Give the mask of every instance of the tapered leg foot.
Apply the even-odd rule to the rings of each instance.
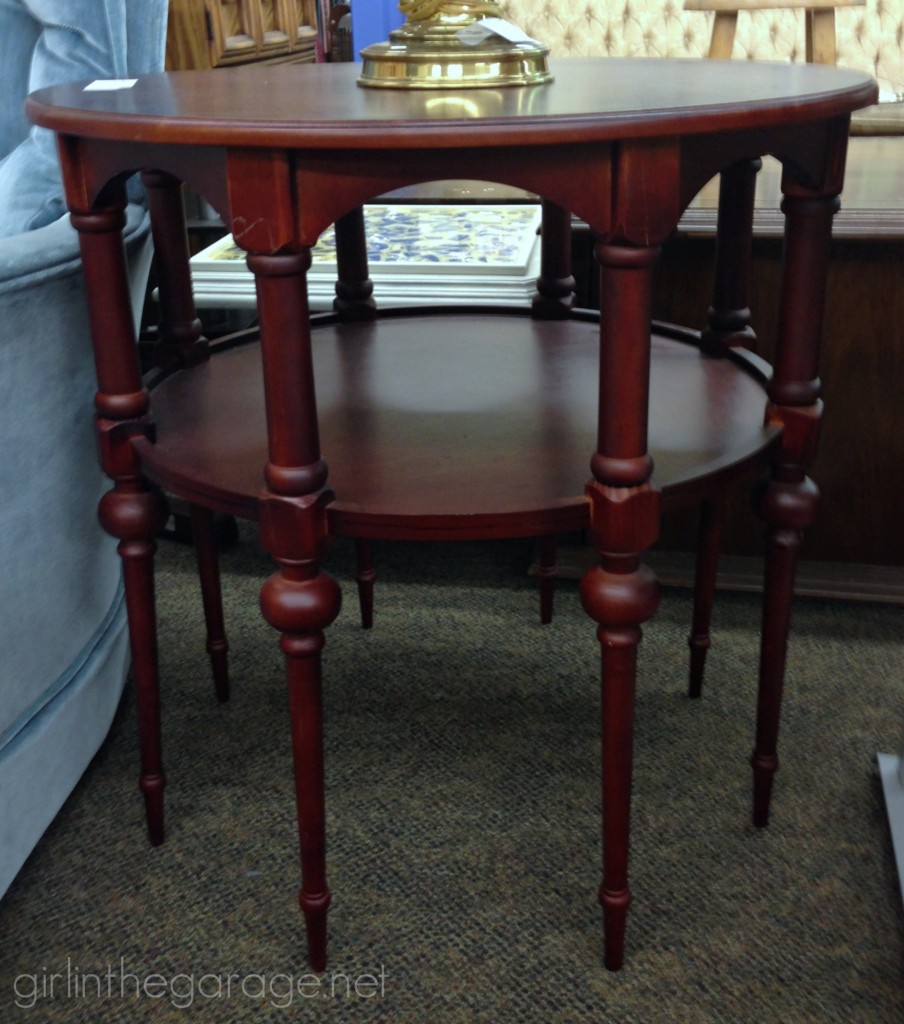
[[[784,481],[772,479],[762,488],[759,498],[759,511],[768,524],[758,691],[756,737],[751,762],[753,773],[753,824],[758,827],[767,826],[773,780],[779,765],[777,748],[797,561],[804,528],[813,521],[819,501],[819,491],[809,478],[800,473],[797,480]]]
[[[374,590],[376,575],[374,565],[372,544],[368,539],[360,538],[356,540],[356,580],[358,589],[360,613],[362,628],[369,629],[373,627],[374,609]]]
[[[543,625],[551,623],[553,615],[556,575],[556,563],[557,545],[555,536],[551,535],[540,538],[539,571],[540,620]]]
[[[581,600],[586,611],[600,624],[597,633],[601,648],[602,831],[603,847],[603,874],[598,896],[603,912],[605,966],[611,971],[619,970],[623,964],[626,925],[631,899],[628,878],[636,664],[637,648],[643,634],[639,626],[620,622],[608,623],[600,621],[604,616],[617,619],[630,617],[644,620],[654,613],[658,600],[658,585],[653,574],[635,560],[604,559],[603,564],[588,571],[581,583]],[[612,567],[629,571],[614,572]]]
[[[630,893],[627,888],[617,891],[609,891],[601,886],[599,894],[599,900],[603,913],[604,939],[604,962],[607,969],[614,972],[622,969],[624,958],[626,924],[631,901]]]
[[[228,663],[228,647],[224,642],[222,646],[217,646],[209,640],[207,648],[210,660],[216,696],[219,702],[224,703],[228,702],[230,695],[230,687]]]
[[[228,642],[225,631],[219,562],[216,538],[215,517],[211,510],[192,503],[191,512],[193,532],[207,636],[206,646],[210,660],[216,695],[220,702],[229,701],[230,687],[228,663]]]
[[[139,780],[139,785],[144,797],[146,825],[149,843],[153,846],[161,846],[165,839],[164,822],[164,802],[165,776],[161,773],[153,775],[142,775]]]
[[[139,789],[143,792],[149,842],[156,846],[164,841],[164,791],[166,783],[162,757],[161,720],[153,558],[157,547],[152,538],[165,520],[165,505],[158,493],[148,490],[114,490],[102,497],[99,513],[102,524],[112,535],[134,534],[119,541],[118,550],[122,563],[132,661],[132,675],[135,688],[140,759]]]
[[[702,684],[705,672],[706,658],[711,642],[709,635],[704,636],[692,635],[689,639],[690,652],[688,696],[692,699],[699,699],[702,693]]]
[[[341,599],[338,583],[311,563],[302,567],[294,566],[275,574],[265,583],[261,593],[261,605],[266,619],[282,632],[280,643],[286,663],[302,881],[298,901],[305,918],[310,963],[315,970],[323,970],[326,964],[327,916],[330,900],[326,871],[326,840],[321,653],[325,642],[323,628],[335,619],[340,609]]]
[[[701,507],[698,536],[692,628],[688,640],[690,655],[688,696],[693,699],[699,698],[701,694],[707,654],[711,644],[710,629],[724,517],[724,496],[720,494],[706,500]]]
[[[139,787],[144,798],[148,841],[155,847],[164,842],[164,794],[166,779],[163,768],[156,622],[152,560],[155,546],[152,542],[120,542],[119,549],[123,561],[124,583],[128,608],[133,667],[132,671],[136,695],[140,757]]]
[[[753,771],[753,806],[752,821],[755,827],[763,827],[768,826],[771,795],[774,776],[778,769],[778,758],[776,754],[758,754],[755,750],[750,760]]]
[[[321,972],[325,969],[327,960],[327,920],[331,897],[328,891],[321,893],[307,893],[302,889],[299,894],[299,903],[304,917],[310,967],[316,972]]]

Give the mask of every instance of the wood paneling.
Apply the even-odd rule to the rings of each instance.
[[[835,241],[831,264],[821,367],[825,404],[820,451],[811,473],[823,494],[822,510],[805,538],[804,557],[822,561],[904,566],[904,529],[901,525],[904,505],[904,415],[901,402],[904,377],[904,288],[900,287],[904,260],[904,242]],[[713,240],[702,238],[675,238],[666,246],[657,275],[654,315],[702,327],[712,283]],[[774,344],[782,242],[763,238],[754,242],[750,305],[761,354],[769,360]],[[724,550],[732,554],[758,554],[762,549],[761,529],[743,493],[733,496]],[[692,550],[696,540],[692,514],[675,516],[664,524],[662,546],[674,550]]]
[[[899,172],[904,139],[886,136],[851,138],[841,211],[836,216],[820,371],[825,405],[819,453],[811,472],[824,497],[816,522],[807,531],[801,557],[811,561],[904,567],[904,404],[904,178]],[[702,329],[712,294],[716,189],[715,181],[706,186],[682,219],[682,231],[665,245],[657,270],[652,307],[656,318]],[[782,247],[778,164],[767,160],[758,181],[750,304],[760,355],[771,358],[777,319]],[[750,509],[748,489],[741,487],[730,495],[724,550],[727,555],[756,556],[762,554],[762,526]],[[696,509],[674,511],[664,521],[659,547],[669,551],[693,551],[696,545]],[[594,306],[598,300],[589,237],[578,230],[575,237],[575,271],[579,304]]]

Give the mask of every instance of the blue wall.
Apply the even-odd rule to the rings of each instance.
[[[352,11],[353,42],[356,60],[362,48],[373,43],[386,41],[390,31],[403,23],[404,19],[398,10],[397,0],[353,0]]]

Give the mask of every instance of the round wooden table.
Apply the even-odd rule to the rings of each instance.
[[[875,84],[861,74],[820,66],[719,62],[573,59],[553,63],[554,83],[541,87],[430,92],[361,89],[355,65],[251,67],[213,73],[172,73],[100,90],[75,84],[43,90],[28,99],[29,116],[58,133],[68,202],[81,239],[98,369],[97,425],[101,462],[114,483],[99,507],[103,526],[121,541],[139,711],[143,788],[152,842],[163,840],[163,793],[152,559],[163,507],[158,485],[205,508],[255,517],[279,569],[261,588],[262,613],[280,633],[288,677],[302,865],[301,901],[313,967],[325,966],[328,891],[325,867],[320,651],[341,602],[338,585],[319,565],[330,535],[460,538],[530,535],[588,527],[600,558],[581,583],[582,604],[596,624],[602,655],[603,912],[606,966],[621,967],[629,896],[627,872],[635,662],[642,624],[657,608],[657,585],[640,556],[657,538],[661,494],[704,495],[767,454],[772,469],[758,499],[768,534],[754,773],[754,821],[766,824],[772,782],[796,554],[819,497],[805,470],[814,454],[821,408],[817,362],[833,214],[841,191],[850,112],[876,101]],[[601,286],[598,317],[569,311],[563,254],[550,233],[533,316],[446,310],[375,316],[367,273],[361,203],[406,185],[453,177],[496,181],[542,195],[550,224],[573,213],[594,231]],[[211,358],[193,308],[180,188],[186,182],[220,211],[256,278],[260,337]],[[715,295],[703,335],[649,324],[651,279],[660,246],[700,187],[719,172],[722,176]],[[764,153],[782,161],[786,244],[775,361],[771,373],[741,349],[753,340],[745,294],[753,172]],[[150,395],[138,367],[121,240],[126,176],[139,169],[149,193],[162,309],[162,359],[175,369]],[[336,318],[312,325],[305,293],[310,248],[334,222],[339,252]]]

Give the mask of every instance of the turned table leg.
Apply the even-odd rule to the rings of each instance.
[[[377,312],[369,272],[364,208],[357,207],[338,219],[334,226],[337,250],[337,270],[336,297],[332,303],[335,311],[343,321],[363,321],[375,319]],[[376,577],[372,545],[368,538],[356,538],[355,545],[357,564],[356,575],[362,628],[369,629],[373,627],[374,605],[374,589]]]
[[[707,325],[701,333],[701,350],[714,357],[723,356],[729,349],[739,347],[755,351],[757,339],[751,325],[749,292],[756,177],[763,163],[758,159],[738,161],[721,172],[720,180],[713,303],[707,313]],[[690,654],[688,694],[692,699],[701,695],[707,653],[711,645],[710,630],[724,520],[725,495],[720,491],[706,499],[701,506],[697,541],[692,628],[688,639]]]
[[[326,879],[324,777],[321,701],[321,656],[325,629],[338,615],[341,598],[338,583],[319,567],[327,542],[326,507],[332,496],[326,488],[327,467],[320,455],[306,280],[311,250],[276,255],[248,254],[248,266],[255,275],[259,310],[268,435],[268,460],[264,471],[266,487],[261,497],[261,540],[280,568],[262,585],[261,606],[265,619],[281,633],[280,645],[286,660],[302,878],[299,900],[305,918],[310,962],[314,970],[322,970],[326,962],[326,924],[330,895]]]
[[[71,220],[78,233],[85,275],[90,322],[95,343],[95,359],[98,387],[95,399],[97,432],[101,465],[114,484],[101,500],[98,514],[105,530],[119,540],[118,549],[122,562],[132,661],[132,672],[136,693],[141,768],[139,784],[144,796],[149,840],[156,846],[164,839],[163,795],[165,783],[161,749],[158,653],[153,569],[154,537],[165,521],[166,509],[161,496],[144,480],[139,459],[132,445],[133,438],[150,434],[148,394],[142,383],[130,301],[128,273],[122,239],[125,199],[124,193],[118,206],[94,211],[72,211]]]
[[[698,529],[694,588],[692,625],[688,640],[690,655],[688,686],[688,696],[695,699],[701,697],[706,657],[711,644],[710,629],[724,521],[725,494],[721,491],[704,500],[701,505]]]
[[[783,425],[781,444],[773,459],[770,476],[759,492],[758,509],[766,524],[766,554],[756,736],[752,762],[754,780],[753,823],[759,826],[767,825],[773,779],[778,766],[777,744],[797,558],[804,531],[814,520],[818,504],[819,492],[805,472],[816,453],[822,405],[820,398],[821,385],[817,374],[819,345],[822,331],[833,216],[838,206],[837,193],[817,195],[796,188],[785,179],[782,209],[785,214],[785,252],[774,375],[768,386],[767,420]]]
[[[219,560],[216,537],[215,514],[208,508],[192,503],[191,508],[192,531],[197,563],[207,637],[206,647],[210,660],[216,695],[220,702],[228,702],[230,694],[228,655],[229,646],[225,628]]]
[[[337,251],[337,271],[336,296],[333,302],[334,309],[344,321],[367,321],[376,317],[376,305],[373,295],[373,285],[369,277],[368,257],[366,239],[366,228],[363,208],[357,207],[337,220],[334,227]]]
[[[740,346],[755,352],[757,340],[751,325],[749,297],[756,177],[762,165],[761,159],[738,161],[722,171],[720,177],[713,302],[708,312],[706,328],[702,331],[702,345],[705,351],[717,356],[724,354],[727,349]]]
[[[569,318],[574,302],[576,284],[573,274],[571,213],[567,209],[545,198],[542,202],[541,247],[540,274],[536,283],[536,292],[532,300],[532,317],[544,320],[560,320]],[[539,587],[541,624],[547,625],[552,621],[556,583],[556,537],[551,535],[539,538]]]
[[[535,318],[547,320],[560,320],[569,318],[574,301],[575,281],[572,271],[572,236],[570,212],[552,201],[543,199],[542,203],[541,250],[540,275],[536,284],[536,292],[532,301],[532,314]]]
[[[157,365],[167,366],[175,362],[182,366],[190,366],[205,361],[209,356],[207,339],[203,336],[201,323],[195,310],[190,269],[190,255],[181,182],[167,173],[146,171],[140,176],[147,191],[155,253],[155,264],[160,310],[159,338],[156,354]]]
[[[605,962],[610,971],[622,968],[625,930],[630,898],[628,867],[636,654],[642,634],[640,626],[658,607],[658,585],[653,573],[640,563],[640,554],[654,542],[659,530],[659,493],[650,482],[652,461],[647,451],[647,420],[650,362],[650,298],[652,267],[659,249],[598,244],[595,252],[601,268],[599,423],[597,450],[591,461],[593,477],[586,490],[591,504],[591,531],[600,562],[588,571],[581,583],[581,603],[598,625],[597,635],[601,646],[602,705],[602,789],[603,875],[599,895],[604,921]]]
[[[159,338],[155,355],[158,366],[169,367],[173,365],[188,367],[204,362],[209,358],[209,344],[203,333],[194,303],[190,266],[190,255],[181,182],[165,172],[147,170],[140,175],[147,191],[156,259],[155,264],[160,313]],[[193,534],[198,565],[207,636],[207,645],[217,698],[225,702],[229,697],[228,648],[224,627],[219,575],[219,556],[216,546],[213,513],[193,504],[191,511]]]

